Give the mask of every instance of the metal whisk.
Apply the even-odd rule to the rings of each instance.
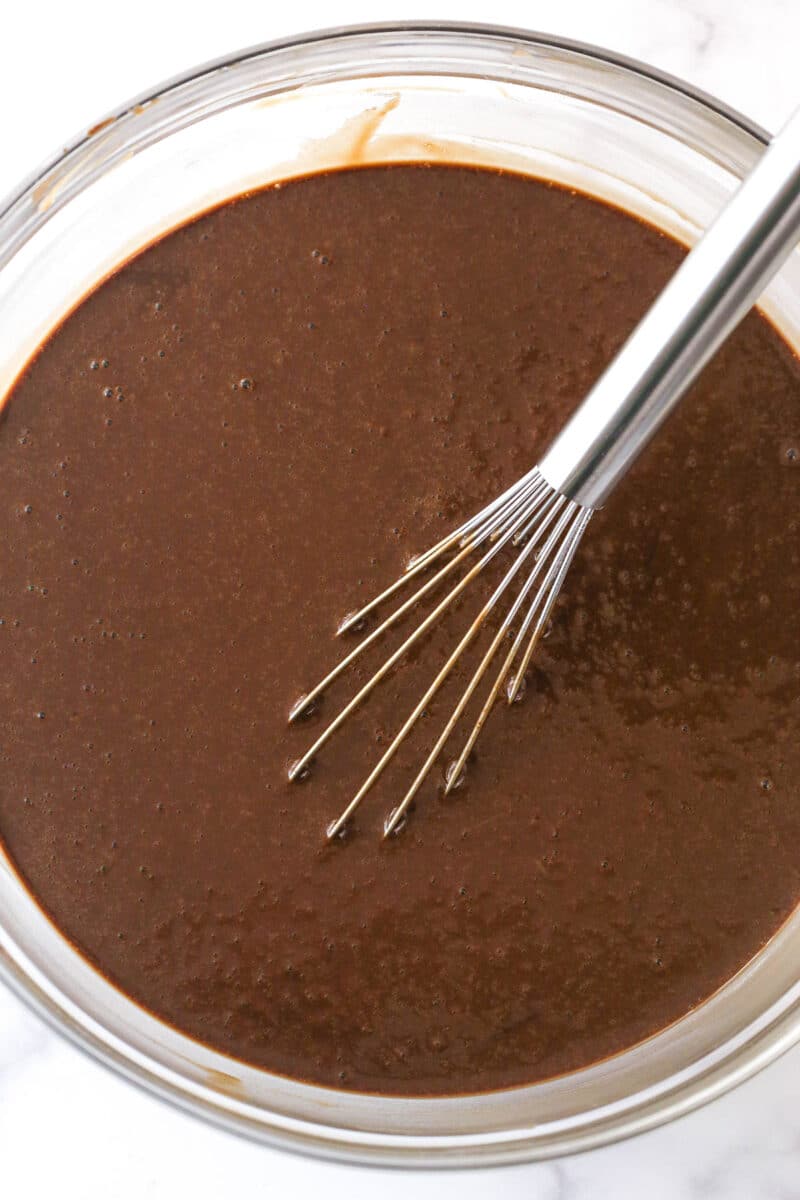
[[[503,686],[509,703],[515,700],[593,510],[601,506],[706,363],[752,305],[800,238],[800,109],[765,151],[760,161],[677,272],[536,467],[429,550],[412,560],[399,580],[340,624],[339,633],[357,628],[366,617],[414,579],[418,587],[291,709],[290,722],[308,712],[319,695],[386,631],[452,576],[450,589],[328,725],[289,771],[290,779],[303,778],[313,758],[365,698],[491,562],[507,547],[519,548],[500,581],[354,796],[326,831],[329,839],[338,836],[469,646],[479,636],[491,613],[504,602],[509,605],[471,678],[410,786],[383,823],[386,836],[401,828],[410,805],[504,643],[511,639],[475,723],[446,775],[446,793],[458,785],[468,757]]]

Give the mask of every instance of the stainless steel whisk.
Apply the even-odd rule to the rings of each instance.
[[[345,656],[324,679],[293,706],[290,722],[308,712],[321,693],[396,622],[462,567],[466,572],[341,710],[289,770],[290,779],[303,778],[313,758],[362,701],[492,560],[510,545],[520,548],[501,580],[352,799],[327,829],[329,839],[338,836],[470,644],[478,637],[489,616],[502,601],[511,601],[474,673],[408,790],[384,822],[385,837],[399,829],[411,804],[502,645],[514,634],[472,729],[446,776],[446,793],[458,786],[468,757],[504,684],[509,704],[517,697],[531,658],[541,638],[577,548],[594,510],[602,505],[707,362],[752,305],[800,238],[800,109],[774,139],[753,170],[685,261],[538,464],[497,498],[408,565],[404,575],[363,608],[345,618],[337,632],[351,630],[410,581],[427,574],[415,591]]]

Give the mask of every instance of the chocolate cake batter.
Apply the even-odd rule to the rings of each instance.
[[[706,998],[766,943],[800,898],[800,369],[790,350],[762,316],[750,314],[586,535],[519,705],[494,711],[460,790],[444,800],[440,783],[454,744],[400,836],[381,842],[382,823],[449,711],[455,690],[446,692],[360,810],[346,840],[329,846],[323,837],[485,595],[483,582],[330,744],[303,785],[288,784],[285,770],[386,649],[338,684],[304,725],[286,727],[290,705],[338,659],[337,620],[392,581],[406,561],[529,469],[678,264],[684,251],[669,238],[603,203],[522,177],[467,168],[400,166],[319,175],[253,194],[182,227],[128,262],[65,320],[12,389],[0,429],[0,834],[19,872],[60,929],[117,985],[168,1022],[227,1053],[277,1072],[337,1087],[405,1094],[446,1094],[524,1084],[589,1064],[661,1029]]]

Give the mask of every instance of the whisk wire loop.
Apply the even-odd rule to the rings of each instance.
[[[403,575],[369,603],[343,620],[338,633],[358,626],[372,612],[423,571],[432,568],[446,554],[452,555],[303,697],[294,706],[288,719],[295,720],[367,649],[479,550],[480,556],[325,727],[305,753],[289,769],[289,779],[302,778],[314,758],[355,709],[505,547],[519,547],[518,554],[349,803],[326,830],[329,840],[341,834],[363,799],[373,787],[470,645],[475,641],[490,616],[527,567],[527,574],[445,725],[400,803],[391,811],[384,824],[384,837],[399,830],[413,801],[483,679],[500,646],[509,635],[529,595],[540,580],[540,585],[461,753],[446,782],[446,794],[456,786],[465,763],[532,626],[533,633],[509,689],[509,699],[514,699],[531,657],[550,616],[562,582],[592,511],[558,492],[534,469],[451,533],[409,563]]]

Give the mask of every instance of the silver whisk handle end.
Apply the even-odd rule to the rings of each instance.
[[[800,108],[774,139],[757,164],[686,259],[539,463],[541,474],[552,487],[570,499],[590,508],[599,508],[677,404],[699,372],[753,304],[800,239]]]

